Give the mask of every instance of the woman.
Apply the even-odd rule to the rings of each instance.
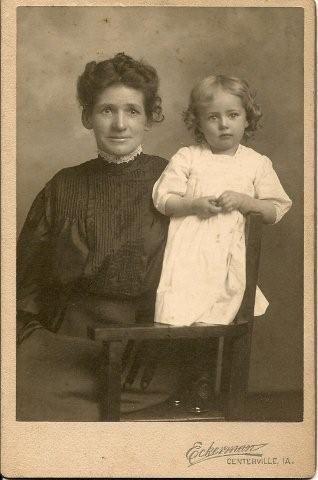
[[[61,170],[50,180],[34,201],[19,238],[17,257],[17,309],[18,325],[17,374],[17,419],[39,421],[99,421],[99,400],[98,371],[100,346],[86,339],[87,326],[110,322],[129,324],[153,321],[155,295],[160,275],[168,223],[167,219],[154,209],[151,196],[153,186],[167,164],[165,159],[142,153],[142,141],[153,122],[160,122],[163,118],[158,88],[159,82],[155,69],[120,52],[115,57],[98,63],[90,61],[78,81],[77,92],[82,111],[83,126],[94,131],[99,157],[79,165]],[[135,397],[127,400],[122,410],[137,409]]]

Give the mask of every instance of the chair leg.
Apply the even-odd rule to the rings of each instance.
[[[192,378],[190,386],[189,408],[189,412],[198,414],[206,412],[216,408],[217,404],[215,394],[215,389],[219,338],[208,338],[206,339],[197,339],[194,343],[193,350],[193,359]]]
[[[222,380],[222,388],[223,392],[226,392],[225,407],[225,420],[245,420],[247,415],[246,408],[246,404],[248,388],[249,363],[250,355],[250,335],[242,335],[244,336],[237,337],[225,342],[225,350],[224,352],[226,365],[224,365],[226,371]]]
[[[232,339],[224,338],[223,347],[222,357],[221,372],[221,382],[220,389],[222,397],[226,397],[225,400],[227,399],[228,391],[229,393],[230,383],[231,366],[232,358]]]
[[[103,342],[102,362],[101,375],[101,399],[100,403],[101,411],[101,421],[120,421],[120,415],[121,385],[122,361],[122,354],[123,346],[121,341]]]

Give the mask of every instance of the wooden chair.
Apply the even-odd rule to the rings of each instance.
[[[103,379],[102,414],[102,421],[120,421],[121,382],[123,346],[129,340],[140,341],[177,339],[184,338],[223,338],[223,345],[220,389],[224,406],[224,420],[230,421],[246,419],[245,403],[247,395],[251,344],[253,327],[255,294],[258,273],[261,243],[262,219],[260,215],[251,214],[247,216],[246,227],[246,288],[241,307],[234,321],[229,325],[222,325],[174,326],[159,324],[153,324],[130,326],[107,326],[100,328],[88,327],[88,338],[103,343],[103,360],[102,371]]]

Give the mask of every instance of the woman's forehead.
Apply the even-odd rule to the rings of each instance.
[[[107,87],[98,94],[95,101],[95,104],[105,104],[124,105],[128,104],[139,105],[144,106],[144,97],[143,92],[132,87],[129,87],[123,84],[115,84]]]

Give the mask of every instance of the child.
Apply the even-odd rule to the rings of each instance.
[[[192,325],[197,323],[216,324],[230,324],[235,318],[243,297],[245,286],[245,215],[252,211],[261,214],[265,223],[277,223],[293,204],[282,187],[269,159],[250,148],[241,145],[242,140],[256,130],[261,114],[247,83],[237,78],[220,75],[211,75],[195,86],[191,93],[189,106],[184,117],[186,125],[194,132],[197,145],[182,148],[174,155],[154,187],[153,195],[154,204],[158,210],[171,218],[160,283],[157,292],[155,322],[177,325]],[[269,303],[257,288],[255,307],[255,315],[263,315]]]
[[[233,321],[242,301],[245,285],[245,244],[244,231],[245,215],[250,212],[260,213],[265,223],[277,223],[291,206],[291,201],[284,191],[268,158],[241,144],[242,139],[257,129],[257,125],[261,115],[260,108],[256,104],[247,84],[238,78],[211,75],[202,81],[192,90],[189,107],[185,114],[185,121],[188,127],[194,131],[197,145],[180,149],[173,157],[154,187],[153,194],[154,204],[158,210],[171,218],[162,272],[157,294],[155,321],[175,325],[189,325],[199,322],[211,324],[228,324]],[[258,288],[256,297],[255,314],[259,315],[264,313],[268,304]]]

